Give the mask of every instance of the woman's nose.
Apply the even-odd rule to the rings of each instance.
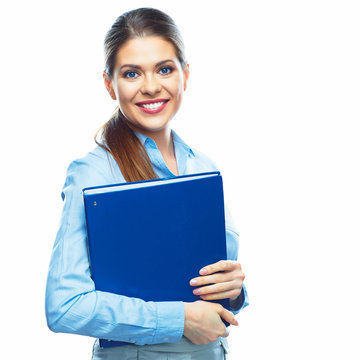
[[[152,75],[149,75],[144,77],[144,80],[141,88],[141,92],[144,93],[152,95],[158,93],[160,90],[161,92],[161,84],[156,77]]]

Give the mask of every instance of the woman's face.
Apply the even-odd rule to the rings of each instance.
[[[144,134],[166,130],[170,121],[179,109],[189,74],[188,67],[184,72],[176,55],[175,49],[172,43],[160,37],[154,36],[148,36],[143,38],[134,38],[125,43],[118,51],[112,81],[104,74],[105,84],[112,98],[118,102],[122,112],[129,121],[132,128],[137,131]]]

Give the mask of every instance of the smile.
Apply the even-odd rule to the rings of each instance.
[[[147,101],[136,103],[136,107],[137,105],[141,111],[142,110],[143,112],[151,114],[158,113],[163,110],[166,106],[166,105],[169,100],[162,99],[159,101]]]

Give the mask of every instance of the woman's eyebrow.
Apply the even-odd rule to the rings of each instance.
[[[124,64],[119,68],[119,72],[122,68],[127,67],[128,67],[136,69],[141,69],[141,66],[133,64]],[[163,60],[155,64],[155,68],[156,67],[168,62],[173,62],[174,64],[174,61],[170,59],[165,59],[167,60]]]

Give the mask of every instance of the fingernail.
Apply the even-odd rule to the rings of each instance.
[[[200,290],[199,289],[195,289],[193,292],[194,294],[199,295],[200,294]]]
[[[197,285],[198,283],[199,282],[195,279],[193,279],[190,281],[190,285]]]
[[[205,269],[201,269],[200,272],[201,275],[206,275],[207,274],[207,270]]]

